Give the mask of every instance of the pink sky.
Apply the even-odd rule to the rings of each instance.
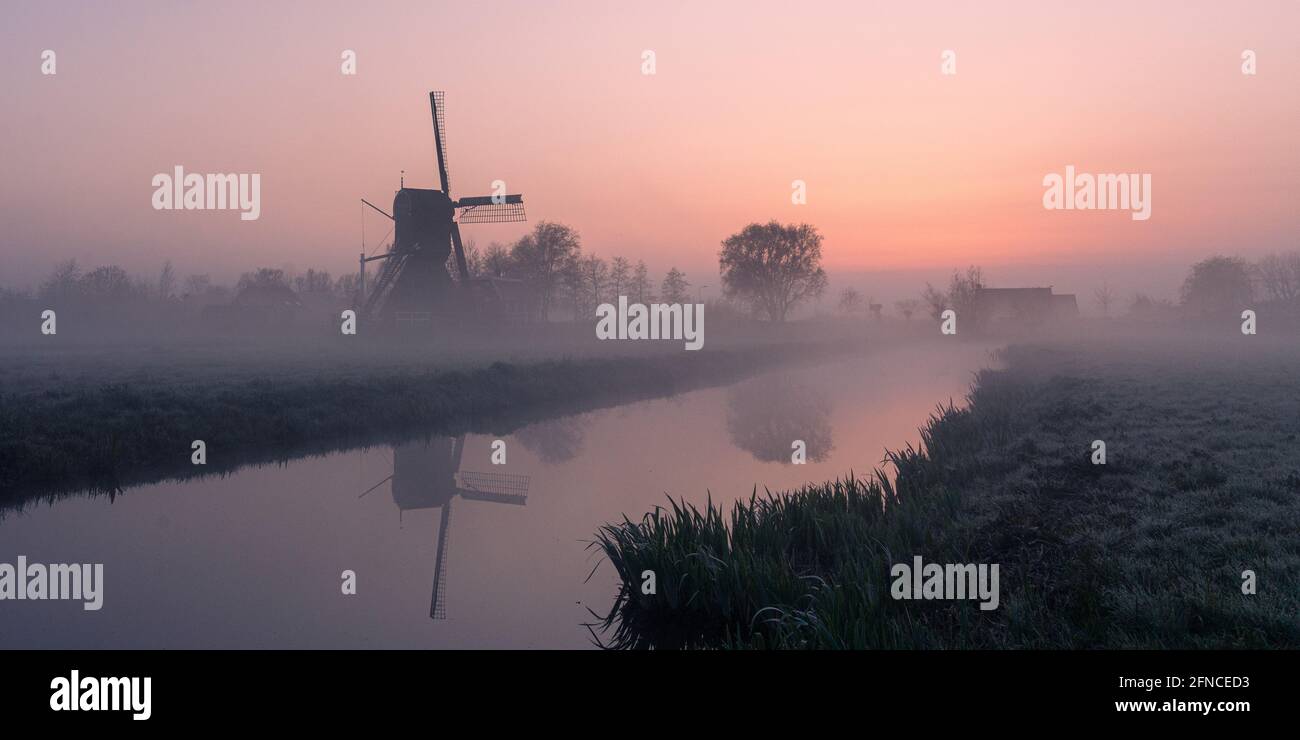
[[[1212,252],[1256,254],[1300,247],[1300,2],[874,3],[858,2],[131,3],[27,3],[8,7],[0,38],[0,147],[0,284],[31,284],[62,258],[152,272],[168,258],[182,274],[205,271],[222,280],[259,265],[353,269],[361,238],[361,196],[388,208],[402,168],[413,186],[433,186],[435,173],[427,91],[446,90],[453,195],[487,194],[496,178],[524,195],[530,220],[559,220],[580,230],[586,251],[645,260],[658,273],[675,263],[700,282],[715,283],[718,242],[751,220],[813,222],[825,236],[825,266],[835,272],[942,270],[971,263],[1036,282],[1052,282],[1052,269],[1028,275],[1029,266],[1101,266],[1117,274],[1151,264],[1185,265]],[[250,223],[232,212],[156,212],[151,207],[151,176],[179,164],[191,171],[261,173],[262,217]],[[1132,221],[1126,212],[1044,211],[1042,177],[1072,164],[1081,172],[1150,172],[1154,203],[1150,221]],[[521,225],[474,225],[463,230],[480,244],[517,238]],[[371,249],[388,226],[372,212],[365,220]],[[57,51],[58,75],[40,75],[41,50]],[[807,181],[808,205],[790,204],[791,180]],[[358,75],[339,74],[343,49],[358,53]],[[957,75],[939,74],[944,49],[957,52]],[[1240,73],[1245,48],[1257,52],[1258,75]],[[641,53],[656,52],[657,74],[641,75]]]

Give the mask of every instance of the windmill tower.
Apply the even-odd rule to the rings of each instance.
[[[473,196],[457,199],[451,197],[446,137],[444,92],[429,92],[439,176],[441,190],[408,188],[403,183],[394,198],[391,215],[363,199],[364,204],[394,221],[394,240],[386,253],[370,257],[362,253],[360,260],[360,315],[366,320],[427,321],[435,314],[473,309],[473,298],[468,288],[471,280],[459,229],[459,224],[520,222],[526,220],[522,195]],[[385,262],[370,290],[366,290],[365,263],[377,260]],[[456,277],[454,281],[447,265],[453,252]]]
[[[433,508],[441,508],[437,553],[434,571],[430,613],[431,619],[446,619],[445,597],[452,501],[457,497],[470,500],[525,506],[529,483],[528,476],[509,474],[460,471],[465,436],[454,437],[439,437],[412,442],[393,448],[393,474],[370,489],[374,489],[391,479],[391,495],[400,512]]]

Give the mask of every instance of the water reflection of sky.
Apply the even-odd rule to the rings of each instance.
[[[885,448],[917,441],[917,428],[938,403],[963,398],[974,370],[988,361],[983,348],[893,350],[870,358],[765,376],[728,388],[711,389],[543,422],[506,437],[507,465],[491,465],[492,436],[445,437],[240,471],[230,476],[138,487],[110,500],[72,497],[0,520],[0,561],[105,563],[104,608],[86,613],[77,602],[0,602],[0,647],[583,647],[591,639],[580,623],[607,609],[614,592],[612,569],[604,564],[584,583],[599,558],[584,546],[600,524],[642,514],[671,496],[727,503],[757,488],[780,490],[878,467]],[[440,530],[448,532],[438,603],[433,605]],[[808,464],[789,465],[791,439],[807,438]],[[345,569],[357,573],[357,595],[343,596],[339,576]]]

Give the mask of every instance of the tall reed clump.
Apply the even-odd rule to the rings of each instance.
[[[941,405],[921,430],[921,445],[886,454],[895,476],[878,469],[863,478],[855,475],[783,494],[762,493],[734,502],[729,516],[710,499],[702,509],[670,498],[670,509],[658,508],[638,520],[602,526],[591,546],[600,549],[619,575],[620,585],[611,610],[591,627],[600,644],[614,648],[843,648],[936,646],[962,631],[947,628],[950,624],[982,619],[975,604],[900,602],[890,596],[890,569],[894,562],[911,562],[912,554],[925,553],[927,560],[958,562],[963,547],[947,532],[960,515],[961,497],[953,483],[999,463],[983,456],[989,445],[1008,438],[1011,413],[983,413],[983,407],[1013,404],[1014,389],[986,370],[970,399],[982,412]],[[643,573],[655,573],[655,594],[642,593]]]

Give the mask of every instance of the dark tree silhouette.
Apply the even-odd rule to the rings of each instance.
[[[40,289],[40,296],[47,300],[62,300],[74,297],[77,293],[82,277],[82,273],[74,258],[56,265],[51,275],[42,285]]]
[[[722,242],[722,249],[719,254],[721,275],[725,296],[747,304],[755,311],[766,314],[771,321],[784,322],[790,310],[805,301],[820,296],[827,287],[827,276],[821,265],[822,236],[809,224],[784,225],[774,220],[766,224],[751,224]]]
[[[634,270],[629,287],[629,291],[630,297],[634,297],[636,302],[645,303],[653,299],[649,277],[648,269],[643,260],[639,261]]]
[[[543,221],[537,224],[533,231],[520,239],[511,250],[511,260],[521,273],[535,285],[540,299],[541,316],[544,320],[549,318],[549,311],[558,288],[580,253],[580,239],[576,231],[566,225]]]
[[[118,301],[132,297],[135,293],[135,288],[130,277],[123,268],[115,265],[101,266],[84,275],[81,280],[81,292],[86,298],[113,301]]]
[[[235,289],[242,291],[247,288],[264,288],[289,287],[289,281],[284,270],[276,268],[259,268],[255,271],[242,273]]]
[[[1116,294],[1107,283],[1103,283],[1103,285],[1095,291],[1095,301],[1100,308],[1104,317],[1109,319],[1111,307],[1114,305]]]
[[[689,284],[685,277],[685,273],[674,267],[669,270],[661,284],[662,299],[668,303],[684,303],[690,298],[687,291]]]
[[[974,298],[978,290],[985,287],[982,269],[975,266],[969,266],[965,274],[955,271],[951,277],[947,291],[940,291],[928,283],[921,297],[928,306],[933,319],[940,320],[945,309],[953,309],[960,315],[971,316],[974,308]]]
[[[1249,304],[1254,296],[1249,267],[1245,260],[1237,257],[1214,256],[1194,264],[1181,289],[1181,298],[1184,309],[1194,316],[1225,316],[1232,315]]]
[[[500,243],[492,242],[482,256],[480,262],[482,273],[489,276],[504,277],[514,266],[508,249]]]
[[[1271,300],[1290,301],[1300,297],[1300,252],[1290,252],[1281,255],[1271,254],[1261,258],[1254,267],[1253,274],[1264,294]]]
[[[611,296],[616,300],[619,296],[626,295],[630,282],[631,265],[626,258],[615,256],[612,261],[609,277]]]

